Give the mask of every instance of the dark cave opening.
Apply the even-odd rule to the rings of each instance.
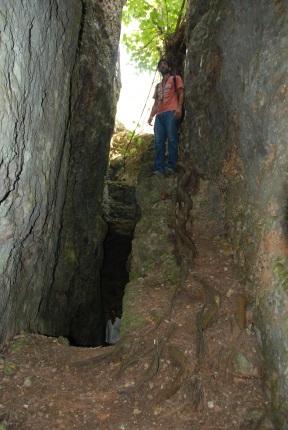
[[[105,239],[103,243],[103,259],[100,273],[101,309],[91,302],[89,306],[85,310],[81,309],[80,315],[76,316],[74,323],[77,325],[77,332],[82,334],[77,338],[69,336],[70,344],[74,346],[86,346],[91,347],[107,345],[107,328],[117,317],[117,321],[121,321],[122,313],[122,302],[126,285],[129,281],[129,258],[131,251],[135,227],[140,215],[135,194],[135,188],[114,180],[106,180],[103,204],[104,218],[108,227]]]
[[[92,314],[95,313],[95,307],[93,306],[85,311],[82,309],[81,314],[77,318],[78,331],[82,329],[79,326],[83,325],[83,333],[81,337],[77,338],[70,336],[68,339],[71,346],[88,347],[105,346],[108,344],[107,339],[107,324],[109,320],[114,322],[116,316],[121,321],[122,311],[122,301],[125,290],[125,287],[129,280],[129,257],[131,252],[134,229],[131,233],[126,232],[125,234],[115,230],[113,225],[108,224],[108,229],[106,237],[103,243],[103,262],[100,274],[101,294],[101,300],[102,304],[101,309],[96,310],[97,314],[101,313],[101,324],[95,325],[95,321]],[[95,340],[93,334],[96,330],[97,334]]]
[[[125,287],[129,280],[129,258],[131,251],[133,234],[122,234],[114,230],[112,225],[108,225],[108,232],[104,244],[104,256],[101,274],[101,284],[103,305],[103,309],[105,324],[105,328],[109,320],[113,320],[114,323],[115,316],[121,320],[122,314],[122,301],[125,291]],[[107,341],[106,337],[104,343],[108,342]]]
[[[88,338],[83,331],[81,338],[77,339],[73,337],[68,337],[70,345],[84,347],[106,346],[108,343],[106,334],[108,321],[113,319],[113,323],[116,317],[121,321],[122,311],[122,301],[125,290],[125,287],[129,280],[129,257],[131,252],[133,236],[133,232],[124,234],[114,230],[114,226],[108,223],[108,229],[106,237],[103,244],[103,262],[100,276],[102,303],[101,316],[102,314],[102,324],[95,326],[95,322],[93,318],[88,322],[90,314],[92,317],[94,311],[90,309],[86,312],[81,312],[81,318],[77,318],[78,330],[80,325],[87,327],[88,324],[92,332],[96,330],[98,333],[94,343],[93,339],[93,335],[88,332]]]
[[[104,338],[104,345],[114,343],[119,339],[122,313],[122,302],[126,285],[129,281],[129,258],[131,253],[133,236],[136,224],[139,218],[139,206],[138,208],[135,192],[135,188],[115,179],[109,178],[106,182],[103,205],[104,211],[104,217],[108,226],[108,231],[103,246],[103,261],[101,273],[101,288],[103,313],[105,329]],[[111,339],[111,333],[115,334],[116,338]]]

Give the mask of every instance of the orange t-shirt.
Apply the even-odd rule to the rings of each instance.
[[[155,89],[154,98],[158,103],[157,114],[168,111],[176,111],[178,104],[178,96],[176,90],[184,88],[182,78],[178,75],[176,75],[176,89],[174,83],[174,75],[168,77],[168,78],[164,85],[163,81],[158,84]]]

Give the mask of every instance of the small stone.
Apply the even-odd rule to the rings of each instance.
[[[136,409],[133,410],[133,414],[136,415],[138,415],[142,413],[142,411],[136,408]]]
[[[64,345],[69,345],[70,343],[68,339],[62,336],[59,336],[57,339],[58,343]]]
[[[32,378],[28,377],[24,380],[23,386],[24,384],[24,387],[31,387],[32,383],[31,379]]]
[[[214,402],[212,401],[208,401],[207,405],[209,409],[213,409],[214,407]]]
[[[124,385],[125,389],[126,388],[130,387],[136,384],[135,383],[134,381],[129,381],[131,382],[126,382]]]

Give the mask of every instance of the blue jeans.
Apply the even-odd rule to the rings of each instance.
[[[178,157],[178,132],[180,121],[176,119],[174,111],[168,111],[156,115],[154,127],[155,143],[155,170],[165,174],[166,167],[175,170]],[[168,158],[166,163],[165,154],[165,143],[168,138]]]

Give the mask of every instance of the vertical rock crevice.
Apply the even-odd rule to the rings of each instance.
[[[113,313],[121,319],[123,310],[122,302],[126,285],[129,281],[130,260],[130,256],[135,227],[140,218],[140,210],[136,198],[136,187],[132,185],[127,185],[123,181],[110,178],[106,180],[103,204],[105,221],[107,222],[108,228],[104,243],[104,255],[103,264],[101,272],[101,281],[103,304],[103,308],[105,315],[105,323],[110,319]]]

